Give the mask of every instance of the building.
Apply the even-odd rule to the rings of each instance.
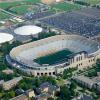
[[[81,85],[90,89],[92,89],[95,83],[94,81],[93,81],[89,78],[82,75],[83,76],[75,76],[74,79],[77,83],[81,84]]]
[[[36,87],[35,93],[37,94],[35,98],[37,100],[46,100],[50,97],[54,97],[55,93],[60,91],[60,88],[58,86],[50,84],[51,83],[46,82],[42,83],[37,89]]]
[[[46,82],[44,83],[43,83],[39,86],[40,87],[36,89],[36,91],[38,94],[47,93],[52,94],[50,95],[54,96],[55,92],[60,91],[60,88],[58,86],[50,84],[51,83]]]
[[[5,90],[9,90],[18,84],[18,81],[19,83],[22,79],[22,77],[19,77],[15,78],[6,82],[3,83],[3,89]]]
[[[81,95],[72,99],[73,100],[94,100],[92,97],[92,96],[84,94],[81,94]]]
[[[38,33],[41,33],[42,32],[42,28],[37,26],[31,25],[25,25],[27,26],[22,26],[15,29],[14,32],[16,34],[22,36],[29,36],[38,37]]]
[[[9,100],[29,100],[29,98],[35,97],[34,90],[30,90],[32,89],[25,91],[24,93],[15,97]]]
[[[7,69],[5,70],[2,71],[2,72],[8,75],[11,74],[15,73],[12,71],[14,70]]]
[[[9,100],[28,100],[28,98],[25,94],[21,94],[21,95],[15,97]]]
[[[25,91],[24,90],[20,88],[21,89],[16,89],[15,92],[16,96],[23,94]]]
[[[95,64],[97,59],[100,58],[100,47],[98,43],[90,39],[86,38],[82,36],[76,35],[58,35],[43,39],[33,42],[22,45],[12,49],[9,55],[6,56],[6,59],[9,64],[15,68],[16,68],[30,75],[39,76],[47,75],[48,76],[52,76],[54,75],[63,73],[64,70],[69,68],[76,67],[81,70],[85,68],[91,67],[94,63]],[[59,51],[65,50],[67,49],[73,52],[72,54],[68,55],[65,56],[67,57],[63,59],[58,62],[55,62],[55,64],[47,64],[49,63],[44,64],[40,64],[34,61],[34,59],[58,52]]]
[[[100,92],[100,76],[97,76],[93,78],[91,78],[81,75],[83,76],[76,76],[72,78],[78,83],[85,87],[90,89],[94,89]]]
[[[0,45],[1,45],[6,42],[12,43],[14,39],[13,35],[6,33],[0,33]]]
[[[61,2],[65,0],[41,0],[42,3],[47,4],[52,4],[57,2]]]
[[[48,100],[49,97],[51,97],[51,95],[47,93],[43,93],[39,95],[34,98],[33,100]]]
[[[26,95],[30,98],[35,97],[35,93],[34,90],[30,90],[32,89],[26,91]]]
[[[4,82],[4,80],[0,80],[0,84],[1,88]]]

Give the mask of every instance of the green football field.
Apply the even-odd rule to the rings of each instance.
[[[0,12],[0,20],[7,19],[11,17],[11,16],[1,11]]]
[[[34,59],[34,61],[41,65],[43,64],[47,64],[51,65],[59,62],[66,58],[68,55],[72,54],[72,52],[68,50],[61,50],[63,51],[59,51],[55,53],[44,56],[36,59]]]
[[[41,1],[39,0],[22,0],[20,1],[5,2],[0,2],[0,8],[4,9],[10,12],[11,9],[11,13],[14,13],[19,15],[24,14],[30,9],[35,10],[33,9],[32,8],[32,4],[38,3]],[[6,14],[5,13],[0,11],[0,20],[5,19],[9,19],[7,18],[12,17],[10,15]]]
[[[18,6],[26,4],[32,4],[39,3],[41,1],[39,0],[20,0],[22,1],[18,1],[8,2],[1,2],[0,4],[0,8],[4,9],[8,9],[12,7]]]
[[[34,11],[33,5],[19,5],[21,6],[16,6],[11,8],[10,11],[19,15],[22,15],[28,12],[33,11]]]

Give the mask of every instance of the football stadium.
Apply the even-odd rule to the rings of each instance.
[[[85,68],[94,64],[99,57],[100,59],[100,50],[99,45],[98,43],[94,41],[89,39],[82,36],[76,35],[58,35],[54,36],[43,39],[29,43],[21,45],[12,49],[9,55],[6,56],[6,59],[9,64],[15,68],[16,68],[30,75],[39,76],[47,75],[48,76],[53,75],[51,76],[62,73],[65,69],[75,67],[79,67],[77,68],[81,69]]]

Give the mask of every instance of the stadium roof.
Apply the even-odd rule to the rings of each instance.
[[[37,34],[41,32],[42,32],[42,28],[37,26],[31,25],[26,25],[28,26],[23,26],[15,29],[14,32],[19,35],[32,35]]]
[[[10,41],[14,38],[13,35],[6,33],[0,33],[0,44],[6,42]]]

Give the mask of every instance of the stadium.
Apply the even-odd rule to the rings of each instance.
[[[30,75],[39,76],[48,75],[55,75],[61,73],[66,69],[70,67],[77,67],[80,69],[86,68],[87,67],[93,65],[100,56],[100,51],[98,43],[97,43],[94,41],[81,36],[75,35],[58,35],[54,36],[36,41],[34,42],[29,43],[16,47],[11,50],[10,54],[6,56],[6,58],[9,64],[15,68],[16,68]],[[50,62],[50,55],[52,60],[53,58],[54,62],[51,61],[53,63],[48,63]],[[55,56],[55,57],[53,56],[54,54]],[[56,56],[57,60],[55,58]]]

